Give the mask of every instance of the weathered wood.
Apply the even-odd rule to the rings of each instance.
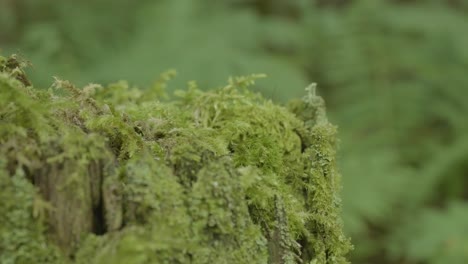
[[[72,253],[82,237],[86,234],[98,231],[100,223],[97,223],[95,219],[99,219],[101,198],[102,174],[99,162],[92,162],[85,168],[80,168],[75,160],[68,160],[58,163],[44,163],[44,166],[34,172],[34,183],[38,188],[43,198],[51,205],[53,209],[48,211],[47,224],[48,222],[48,233],[53,241],[68,255]]]

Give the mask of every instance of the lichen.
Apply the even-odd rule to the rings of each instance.
[[[274,103],[247,89],[260,75],[232,78],[225,87],[210,91],[201,91],[193,81],[186,90],[177,92],[169,99],[163,88],[175,72],[165,73],[153,87],[144,91],[132,88],[124,82],[103,86],[92,84],[80,89],[66,81],[57,80],[49,91],[35,89],[17,73],[25,73],[20,67],[13,72],[4,64],[11,59],[1,59],[0,64],[0,143],[2,198],[1,213],[8,216],[10,222],[1,225],[0,263],[172,263],[347,263],[345,256],[351,247],[349,241],[343,234],[340,216],[340,177],[336,165],[336,128],[327,121],[323,100],[311,89],[304,99],[293,103],[287,108]]]

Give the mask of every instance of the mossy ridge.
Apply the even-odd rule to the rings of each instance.
[[[260,75],[231,79],[226,87],[208,92],[198,90],[195,83],[191,83],[188,90],[176,92],[176,97],[169,101],[161,101],[162,89],[172,73],[165,74],[152,90],[141,92],[123,82],[106,87],[91,85],[79,90],[67,82],[58,80],[55,86],[66,90],[65,94],[52,91],[44,92],[29,88],[7,71],[0,76],[1,98],[10,98],[0,109],[2,125],[0,140],[3,146],[0,150],[5,164],[4,177],[20,169],[24,170],[22,181],[31,185],[27,193],[41,198],[43,221],[31,215],[28,221],[40,227],[36,233],[43,238],[33,238],[32,243],[46,243],[51,251],[58,243],[62,253],[56,252],[56,262],[97,263],[346,263],[345,254],[351,248],[348,239],[344,237],[339,216],[339,178],[335,162],[335,128],[326,121],[322,100],[312,93],[289,109],[277,105],[246,89]],[[36,258],[45,253],[35,250],[21,253],[10,252],[0,258]],[[3,230],[2,235],[14,236],[15,228]],[[73,205],[73,212],[63,204]],[[22,200],[8,196],[21,204]],[[26,131],[21,134],[11,131]]]

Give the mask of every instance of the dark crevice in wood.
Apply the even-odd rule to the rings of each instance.
[[[93,208],[93,230],[92,232],[97,235],[103,235],[107,232],[106,228],[104,212],[104,208],[102,198],[101,198],[97,207]]]

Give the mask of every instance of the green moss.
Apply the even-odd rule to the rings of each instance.
[[[345,255],[351,246],[348,239],[343,235],[340,217],[339,180],[335,159],[336,128],[327,122],[323,101],[311,91],[302,101],[296,101],[289,109],[275,104],[248,90],[258,75],[230,79],[226,87],[204,93],[192,82],[186,91],[178,91],[172,99],[163,101],[165,83],[174,73],[165,73],[152,89],[140,91],[123,82],[104,87],[92,84],[80,90],[68,82],[57,80],[55,86],[62,90],[44,92],[28,87],[5,67],[1,65],[0,85],[1,93],[0,120],[4,125],[0,131],[0,152],[3,164],[2,183],[8,191],[20,183],[22,192],[2,192],[2,199],[17,205],[0,207],[3,214],[8,214],[20,225],[2,229],[0,234],[7,238],[0,248],[21,247],[21,251],[6,250],[2,257],[9,261],[19,258],[41,260],[51,263],[65,261],[74,263],[346,263]],[[28,228],[28,245],[15,242],[24,228]],[[39,197],[43,206],[35,210],[31,197]]]
[[[2,215],[0,222],[0,258],[0,263],[11,264],[44,263],[59,263],[59,252],[55,246],[48,244],[45,235],[44,223],[40,217],[39,213],[41,202],[33,185],[26,179],[23,171],[19,169],[13,174],[8,175],[4,167],[4,159],[1,159],[2,167],[0,170],[0,200],[0,211]]]

